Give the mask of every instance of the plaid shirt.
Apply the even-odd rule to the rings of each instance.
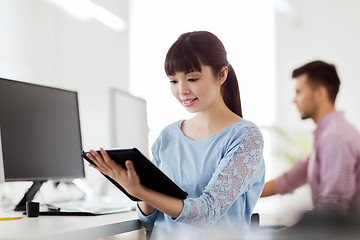
[[[314,144],[314,149],[310,156],[297,162],[290,170],[277,178],[275,184],[277,192],[281,194],[289,193],[298,187],[308,183],[310,184],[312,192],[312,197],[315,209],[338,213],[351,214],[351,216],[360,217],[360,136],[358,132],[344,117],[343,112],[334,111],[330,113],[319,123],[317,128],[314,132],[315,139]]]

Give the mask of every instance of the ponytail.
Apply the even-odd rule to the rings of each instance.
[[[226,80],[221,87],[221,93],[224,101],[226,105],[230,110],[236,114],[241,117],[243,117],[242,112],[240,95],[237,78],[234,70],[230,64],[228,66],[229,70],[228,71],[228,75]]]

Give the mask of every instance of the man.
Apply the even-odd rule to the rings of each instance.
[[[321,61],[313,61],[293,71],[292,77],[296,79],[296,95],[294,101],[303,119],[311,118],[316,124],[317,128],[314,132],[315,139],[313,152],[306,159],[299,161],[287,172],[277,178],[266,183],[263,190],[261,197],[270,196],[276,194],[283,194],[290,193],[295,189],[307,183],[311,186],[313,204],[315,210],[322,212],[360,217],[360,136],[358,132],[344,117],[343,112],[336,111],[335,106],[335,101],[340,85],[340,80],[336,71],[335,66]]]

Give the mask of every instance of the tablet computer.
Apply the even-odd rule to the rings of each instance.
[[[124,149],[106,150],[109,156],[115,161],[122,166],[125,167],[125,160],[132,160],[135,169],[140,179],[140,183],[148,188],[170,196],[181,199],[185,199],[188,194],[182,189],[173,181],[167,176],[155,165],[136,148],[130,149]],[[114,180],[107,175],[103,174],[104,176],[133,201],[141,201],[141,200],[131,195],[119,184]],[[82,152],[82,157],[89,162],[93,164],[93,162],[85,155],[89,152]],[[99,149],[97,152],[100,153]]]

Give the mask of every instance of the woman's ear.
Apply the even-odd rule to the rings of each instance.
[[[218,85],[220,86],[226,81],[228,74],[229,68],[226,66],[225,66],[221,68],[219,72]]]

